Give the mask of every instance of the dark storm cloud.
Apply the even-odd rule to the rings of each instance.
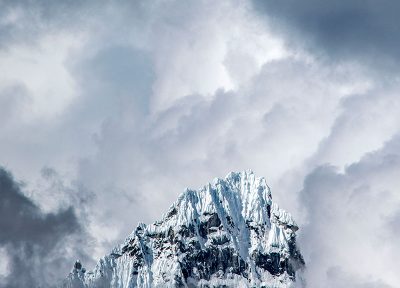
[[[316,0],[296,1],[277,1],[269,0],[265,1],[255,0],[254,5],[257,10],[267,14],[272,18],[271,23],[277,23],[284,24],[283,29],[289,32],[289,37],[304,43],[308,42],[321,48],[333,59],[360,57],[366,60],[381,63],[393,59],[400,60],[400,19],[397,14],[400,9],[400,2],[395,0],[374,1],[370,0],[340,1],[320,1]],[[369,58],[374,56],[379,56],[379,62]]]
[[[61,267],[66,272],[68,268],[62,260],[69,255],[64,251],[71,244],[71,239],[82,233],[82,229],[75,214],[73,209],[70,207],[57,213],[43,213],[34,202],[24,195],[21,190],[21,184],[15,181],[11,173],[0,167],[0,247],[6,247],[8,262],[8,269],[9,273],[0,283],[6,287],[47,287],[54,284],[60,274],[57,273]]]

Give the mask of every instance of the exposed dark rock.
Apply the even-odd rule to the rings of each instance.
[[[199,233],[201,237],[206,238],[207,238],[207,235],[211,232],[212,228],[217,228],[221,225],[221,221],[217,213],[209,214],[204,214],[210,217],[205,221],[203,222],[200,222],[199,227]]]
[[[220,248],[215,246],[211,246],[203,250],[195,250],[194,253],[187,254],[187,255],[180,264],[185,280],[189,277],[204,279],[209,280],[211,275],[219,271],[226,273],[229,268],[229,272],[247,277],[248,265],[237,253],[233,248],[229,247]],[[196,270],[196,275],[194,274],[194,270]]]
[[[79,260],[77,260],[74,265],[74,268],[78,270],[82,269],[82,265]]]

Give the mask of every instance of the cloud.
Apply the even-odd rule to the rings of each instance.
[[[240,91],[217,91],[212,97],[201,95],[190,95],[175,102],[169,109],[154,115],[150,113],[136,113],[133,107],[137,107],[136,100],[130,93],[107,98],[108,93],[100,97],[101,93],[86,93],[97,97],[88,96],[85,100],[92,101],[85,106],[91,114],[90,108],[104,99],[108,101],[107,111],[110,115],[103,123],[101,129],[96,135],[97,153],[80,161],[78,179],[97,193],[93,205],[93,212],[100,221],[102,229],[98,229],[101,239],[123,238],[132,228],[133,224],[122,227],[120,226],[120,219],[127,217],[134,223],[141,221],[151,222],[159,217],[159,211],[166,210],[184,186],[198,187],[218,175],[223,175],[231,170],[239,170],[245,167],[250,167],[262,175],[268,175],[270,182],[275,183],[290,169],[302,166],[303,161],[313,154],[335,120],[334,112],[343,97],[348,97],[348,93],[342,87],[353,87],[353,81],[345,82],[336,70],[326,70],[322,74],[317,62],[312,65],[293,60],[281,60],[266,64],[254,78],[250,86]],[[304,88],[313,100],[312,105],[302,101]],[[95,70],[87,72],[96,79],[100,79]],[[285,86],[281,85],[281,78],[285,78]],[[294,125],[298,128],[295,132],[290,128]],[[109,111],[119,111],[113,114]],[[283,150],[282,147],[292,147]],[[115,227],[121,227],[117,232]]]
[[[222,2],[212,9],[201,3],[191,6],[173,2],[154,5],[141,4],[136,7],[127,4],[93,7],[99,14],[91,14],[86,26],[73,16],[74,7],[35,7],[33,11],[44,9],[56,14],[43,21],[56,21],[55,15],[61,11],[82,25],[80,31],[64,26],[56,36],[46,29],[42,30],[38,41],[23,49],[18,42],[8,42],[14,48],[2,56],[5,66],[12,67],[2,83],[15,86],[15,79],[21,80],[31,101],[12,124],[9,133],[0,136],[3,152],[0,161],[7,164],[31,185],[35,183],[43,166],[54,167],[69,179],[76,180],[97,194],[92,207],[96,233],[99,239],[111,238],[115,240],[125,236],[137,221],[149,221],[159,216],[155,209],[148,209],[147,205],[160,206],[165,210],[185,186],[199,185],[217,175],[223,175],[232,169],[224,162],[212,169],[213,158],[225,153],[224,159],[230,160],[228,149],[235,151],[237,133],[226,145],[223,140],[231,121],[239,122],[243,115],[236,119],[235,110],[244,110],[239,105],[246,104],[240,93],[232,93],[229,89],[251,81],[267,61],[278,60],[285,55],[278,38],[260,28],[257,19],[248,21],[249,13],[247,5]],[[236,64],[237,55],[250,62],[245,71]],[[128,214],[133,223],[120,228],[121,220]],[[155,199],[151,196],[165,187],[172,187]],[[205,139],[209,139],[219,145],[209,150]],[[208,135],[210,125],[214,125],[215,139]],[[42,197],[39,205],[44,206],[50,201]],[[222,110],[232,102],[227,114]],[[109,224],[110,230],[103,227],[104,221]],[[12,97],[14,93],[7,90],[7,97]],[[244,124],[243,130],[256,118]],[[236,164],[238,171],[243,165]],[[174,162],[177,168],[170,169]],[[58,47],[55,54],[54,45]]]
[[[2,232],[0,236],[0,246],[3,250],[3,259],[7,265],[6,270],[0,278],[0,284],[4,287],[48,287],[55,284],[57,280],[61,280],[70,267],[71,263],[66,263],[66,259],[72,261],[73,257],[86,256],[80,252],[80,237],[84,232],[72,207],[53,213],[43,213],[35,203],[21,192],[22,184],[15,181],[11,173],[0,167],[0,228]]]
[[[0,123],[1,121],[0,127],[5,130],[11,126],[12,122],[18,121],[17,119],[22,111],[23,111],[25,106],[29,103],[29,95],[26,90],[26,88],[22,85],[14,85],[10,86],[3,87],[0,91],[0,104],[1,110]]]
[[[56,3],[53,1],[43,0],[37,1],[19,0],[15,1],[5,0],[0,3],[0,50],[9,50],[13,45],[18,44],[30,46],[38,44],[43,35],[49,33],[56,33],[65,32],[69,30],[79,31],[81,24],[85,23],[86,16],[92,12],[94,7],[80,1],[71,0],[60,3]]]
[[[345,272],[343,268],[339,267],[331,267],[327,272],[327,278],[330,283],[327,287],[344,288],[348,287],[361,288],[389,288],[393,286],[387,285],[380,280],[373,280],[359,279],[350,275]]]
[[[399,1],[387,0],[381,2],[371,1],[336,1],[327,3],[313,0],[305,1],[253,1],[255,9],[270,16],[268,21],[275,24],[288,34],[290,39],[296,39],[290,43],[300,42],[307,45],[316,52],[335,60],[359,60],[373,64],[375,69],[380,66],[396,68],[392,61],[398,62],[400,55],[397,48],[400,43],[400,38],[398,32],[400,28],[400,22],[395,11],[400,8]]]
[[[382,146],[399,132],[399,128],[398,124],[400,119],[397,112],[400,106],[400,98],[396,96],[399,88],[398,83],[393,81],[384,85],[378,84],[364,93],[356,95],[343,99],[339,106],[341,111],[331,128],[329,136],[324,139],[320,144],[318,150],[312,158],[313,165],[318,165],[326,163],[333,163],[337,166],[344,167],[358,161],[366,153],[380,149]]]
[[[395,270],[397,259],[400,253],[397,243],[396,228],[398,221],[397,216],[400,210],[400,198],[398,192],[399,180],[397,176],[400,170],[399,137],[395,137],[381,149],[366,155],[360,161],[348,166],[342,174],[334,167],[325,165],[317,168],[306,177],[300,197],[308,217],[307,225],[303,228],[300,240],[307,265],[307,280],[309,287],[396,287],[400,279]]]

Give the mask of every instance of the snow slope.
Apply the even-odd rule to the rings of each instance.
[[[187,189],[170,208],[161,220],[149,225],[141,223],[123,243],[113,249],[111,253],[100,260],[93,271],[87,272],[78,261],[62,287],[113,287],[118,288],[143,287],[293,287],[296,280],[296,271],[304,267],[304,261],[296,246],[296,232],[298,228],[291,215],[277,206],[272,200],[271,192],[264,178],[257,178],[251,170],[238,173],[231,172],[223,179],[218,178],[198,190]]]

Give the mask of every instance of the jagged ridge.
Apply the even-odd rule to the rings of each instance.
[[[63,287],[241,287],[291,287],[296,279],[296,271],[304,266],[304,261],[296,246],[296,232],[298,227],[290,214],[281,209],[272,200],[271,192],[264,178],[256,178],[252,170],[239,173],[229,173],[224,180],[218,178],[197,191],[187,189],[170,208],[161,220],[147,226],[141,223],[121,245],[113,249],[112,253],[102,258],[92,272],[86,272],[80,263],[77,263],[65,282]]]

